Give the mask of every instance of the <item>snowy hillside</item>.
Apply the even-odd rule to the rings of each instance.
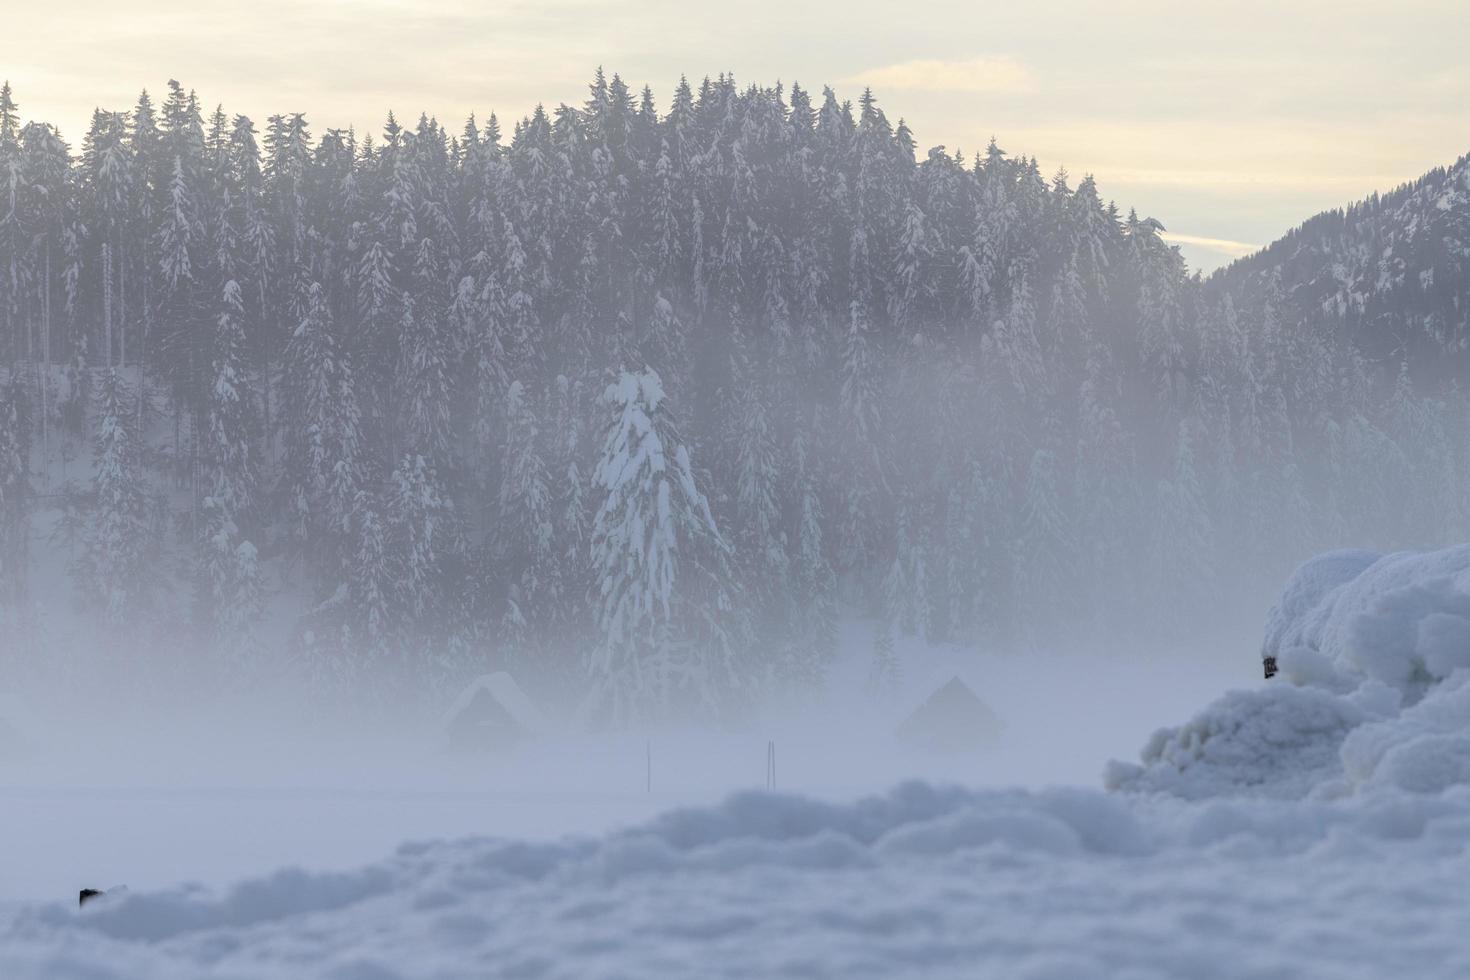
[[[977,790],[913,783],[850,804],[747,792],[715,807],[683,809],[608,835],[537,843],[482,839],[405,846],[389,859],[346,873],[277,872],[216,891],[188,887],[104,898],[80,911],[62,904],[21,906],[0,918],[0,968],[7,977],[188,978],[602,977],[995,976],[1034,978],[1461,978],[1470,968],[1470,945],[1463,928],[1463,888],[1470,852],[1470,546],[1426,554],[1335,553],[1307,563],[1290,582],[1269,625],[1265,651],[1283,666],[1278,679],[1226,696],[1180,728],[1162,731],[1146,747],[1142,766],[1114,763],[1108,792],[1093,789]]]
[[[1236,262],[1213,278],[1211,285],[1242,295],[1274,293],[1300,328],[1346,333],[1372,358],[1394,361],[1408,354],[1417,367],[1446,377],[1461,376],[1470,360],[1470,155],[1447,167],[1437,169],[1403,187],[1312,218],[1259,253]]]

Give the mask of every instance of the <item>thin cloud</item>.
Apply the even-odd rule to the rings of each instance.
[[[1169,241],[1203,248],[1223,253],[1232,257],[1241,257],[1259,250],[1261,245],[1225,239],[1170,232],[1165,231],[1162,237]]]
[[[1021,61],[1008,56],[1000,56],[951,61],[932,59],[913,60],[867,70],[852,77],[850,81],[884,90],[941,91],[979,93],[1012,93],[1032,91],[1036,88],[1032,73]]]
[[[1225,185],[1240,186],[1260,186],[1272,188],[1345,188],[1354,194],[1361,188],[1389,189],[1417,176],[1411,172],[1400,174],[1359,174],[1355,173],[1327,174],[1308,172],[1271,172],[1244,170],[1214,171],[1175,169],[1113,169],[1100,164],[1089,168],[1101,175],[1106,172],[1108,184],[1127,184],[1217,188]]]

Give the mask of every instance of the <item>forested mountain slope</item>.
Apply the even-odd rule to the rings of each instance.
[[[839,618],[872,617],[880,652],[891,629],[988,649],[1178,645],[1260,607],[1291,564],[1338,542],[1397,547],[1463,537],[1470,461],[1465,393],[1376,344],[1404,308],[1449,350],[1465,331],[1449,318],[1463,287],[1463,166],[1347,214],[1348,258],[1326,260],[1328,217],[1202,285],[1160,236],[1162,225],[1107,204],[1095,184],[990,146],[975,158],[918,144],[867,92],[857,103],[722,77],[676,88],[666,111],[599,71],[584,105],[539,109],[504,133],[494,116],[450,132],[429,116],[373,134],[311,129],[304,116],[232,117],[173,82],[164,103],[96,114],[76,153],[45,123],[23,124],[8,86],[0,97],[0,574],[9,636],[46,636],[64,610],[106,634],[113,667],[142,666],[208,686],[269,673],[335,695],[406,698],[500,665],[544,690],[572,691],[607,718],[739,712],[770,692],[810,689],[834,656]],[[68,606],[32,570],[67,543]],[[4,670],[45,671],[46,645],[13,643]],[[1316,313],[1339,281],[1348,331]],[[292,620],[287,643],[261,643],[261,622]],[[1388,228],[1386,204],[1436,218]],[[158,587],[162,568],[190,583],[187,600]],[[82,460],[83,479],[59,478],[65,459]]]
[[[1238,261],[1213,279],[1212,286],[1239,292],[1268,288],[1274,279],[1297,321],[1346,334],[1370,357],[1396,359],[1408,354],[1416,368],[1446,377],[1462,376],[1470,359],[1470,159],[1467,155],[1448,168],[1439,168],[1398,189],[1313,218],[1257,254]]]

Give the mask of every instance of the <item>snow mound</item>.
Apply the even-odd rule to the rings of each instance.
[[[9,978],[310,978],[676,976],[1051,976],[1217,977],[1302,975],[1300,935],[1334,935],[1312,953],[1323,977],[1456,976],[1470,965],[1457,911],[1470,838],[1470,789],[1344,802],[1237,800],[1196,804],[1083,789],[974,791],[915,783],[847,805],[748,792],[717,807],[676,811],[643,826],[600,838],[533,844],[487,839],[408,845],[384,862],[345,875],[286,870],[215,894],[196,888],[126,896],[79,911],[59,904],[0,915],[0,974]],[[1417,944],[1383,942],[1400,925],[1411,928]],[[1434,948],[1441,971],[1423,970],[1425,948]]]
[[[1145,745],[1141,765],[1111,763],[1104,778],[1110,789],[1166,793],[1188,799],[1234,795],[1295,799],[1336,797],[1385,788],[1427,793],[1470,782],[1470,657],[1470,544],[1432,552],[1382,555],[1361,551],[1337,551],[1309,560],[1294,573],[1268,617],[1262,657],[1275,657],[1280,674],[1261,689],[1228,693],[1183,726],[1161,730]]]

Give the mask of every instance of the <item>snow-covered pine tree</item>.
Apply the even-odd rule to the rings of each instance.
[[[505,406],[506,426],[505,455],[494,534],[498,543],[495,555],[505,594],[500,621],[500,636],[512,657],[532,654],[531,644],[547,636],[548,619],[561,600],[553,530],[553,504],[548,475],[542,455],[538,429],[525,386],[518,381],[510,383]]]
[[[408,627],[431,623],[443,595],[441,576],[444,553],[452,547],[452,503],[446,499],[434,466],[419,453],[405,453],[400,459],[390,478],[384,509],[389,555],[395,574],[395,605],[403,624]]]
[[[205,450],[209,490],[203,502],[204,522],[200,552],[203,615],[218,639],[232,645],[242,640],[248,627],[261,611],[263,599],[257,548],[251,541],[256,480],[253,445],[257,433],[244,369],[245,351],[242,298],[238,284],[230,279],[223,288],[214,330],[214,378],[209,395],[208,435]]]
[[[419,305],[406,291],[402,299],[399,341],[398,394],[397,403],[402,424],[400,443],[409,452],[442,465],[447,462],[451,432],[451,414],[447,344],[440,316],[432,302]]]
[[[792,592],[788,617],[790,635],[787,641],[786,679],[804,686],[817,686],[836,651],[838,614],[835,576],[825,553],[822,501],[814,479],[808,474],[800,479],[795,547],[792,559]]]
[[[148,568],[157,550],[148,518],[148,496],[140,458],[141,446],[134,431],[135,405],[132,394],[115,369],[104,370],[97,386],[97,416],[94,447],[95,473],[93,480],[94,507],[84,537],[84,548],[75,570],[82,590],[97,618],[110,625],[124,624],[142,612],[150,597],[151,584],[157,579]]]
[[[1140,338],[1140,353],[1147,371],[1151,374],[1158,399],[1166,405],[1176,408],[1182,407],[1186,394],[1186,353],[1184,347],[1183,317],[1178,296],[1183,265],[1177,249],[1166,244],[1159,235],[1165,228],[1154,218],[1135,219],[1130,220],[1129,231],[1133,259],[1137,264],[1140,283],[1138,298],[1138,318]]]
[[[592,547],[599,638],[589,663],[596,708],[614,723],[685,709],[727,709],[742,685],[736,662],[740,641],[726,551],[705,498],[696,485],[689,455],[677,434],[657,373],[624,373],[604,391],[603,404],[612,413],[593,480],[603,499],[593,524]]]
[[[0,618],[7,619],[24,600],[29,558],[30,518],[30,485],[29,416],[24,403],[24,391],[17,378],[12,377],[9,383],[0,386]],[[8,98],[8,86],[2,94]]]
[[[931,636],[934,614],[925,542],[920,537],[912,503],[906,502],[900,506],[894,544],[894,553],[883,582],[885,619],[908,636]]]
[[[777,497],[780,465],[767,417],[769,397],[762,389],[759,379],[747,369],[740,372],[730,418],[736,429],[734,444],[736,524],[740,529],[739,550],[752,581],[761,583],[768,592],[783,593],[786,586],[787,559],[783,537],[780,532],[780,508]]]
[[[320,571],[342,570],[351,551],[352,516],[364,481],[364,448],[357,394],[350,362],[337,343],[325,290],[314,282],[308,292],[306,316],[297,327],[286,349],[286,367],[283,478],[287,491],[292,528]],[[327,591],[336,589],[335,580]]]
[[[902,680],[901,666],[896,654],[891,623],[886,618],[881,620],[874,632],[872,652],[866,683],[866,690],[869,697],[878,701],[892,701],[898,697]]]
[[[1198,625],[1215,591],[1215,547],[1214,532],[1198,476],[1194,447],[1194,422],[1186,418],[1179,426],[1172,477],[1160,484],[1159,495],[1160,513],[1155,540],[1159,574],[1156,594],[1163,628],[1172,636],[1192,624]]]
[[[1032,455],[1027,474],[1018,536],[1014,545],[1015,609],[1022,633],[1034,647],[1057,640],[1057,628],[1068,621],[1075,605],[1073,573],[1075,550],[1060,496],[1061,488],[1056,456],[1050,449],[1038,448]]]

